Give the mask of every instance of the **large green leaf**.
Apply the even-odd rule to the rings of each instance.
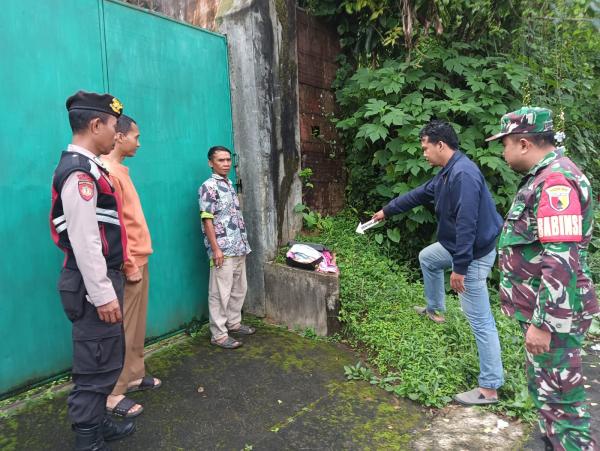
[[[399,126],[404,125],[409,122],[409,115],[404,112],[398,108],[394,108],[389,112],[384,115],[381,120],[386,126],[393,125],[397,125]]]
[[[360,127],[356,137],[365,137],[371,140],[373,143],[388,136],[388,130],[383,125],[375,123],[367,123],[369,124],[364,124]]]
[[[401,236],[400,231],[398,227],[396,227],[392,229],[387,229],[387,236],[389,240],[395,243],[399,243],[400,241]]]
[[[365,118],[373,116],[382,114],[386,110],[387,104],[384,100],[380,100],[371,98],[366,105],[366,112],[364,115]]]

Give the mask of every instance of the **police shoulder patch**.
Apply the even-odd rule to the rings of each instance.
[[[95,185],[92,179],[86,174],[77,175],[79,179],[78,182],[78,190],[80,195],[85,201],[89,201],[93,198],[95,191]]]
[[[581,207],[578,192],[571,184],[561,172],[552,172],[546,179],[543,185],[537,213],[537,223],[539,240],[542,242],[579,242],[582,238],[582,222]]]

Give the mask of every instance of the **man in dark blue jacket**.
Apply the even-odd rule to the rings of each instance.
[[[450,287],[458,293],[462,308],[470,324],[476,339],[480,363],[479,388],[455,395],[455,400],[466,405],[490,404],[497,402],[497,390],[504,382],[499,340],[494,318],[491,311],[486,282],[496,257],[496,239],[502,227],[502,221],[480,170],[470,159],[458,150],[458,136],[447,122],[435,120],[426,125],[420,132],[421,146],[425,157],[432,166],[439,166],[443,169],[428,182],[394,199],[381,210],[373,215],[373,219],[381,220],[421,205],[433,204],[438,222],[437,235],[439,240],[419,252],[419,259],[424,279],[424,285],[427,307],[416,306],[415,310],[437,323],[444,323],[445,297],[444,270],[452,268]]]

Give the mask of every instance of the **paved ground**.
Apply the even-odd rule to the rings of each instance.
[[[245,340],[245,346],[235,351],[226,351],[210,346],[206,337],[182,339],[152,354],[148,359],[149,371],[163,379],[163,386],[159,390],[137,394],[135,399],[143,403],[145,411],[137,420],[138,432],[123,441],[112,444],[114,450],[385,450],[424,449],[475,450],[524,449],[529,429],[519,424],[503,425],[501,419],[487,411],[452,406],[433,413],[409,401],[401,400],[365,382],[346,382],[343,375],[343,366],[357,363],[358,356],[338,344],[306,339],[275,327],[261,326],[258,334]],[[66,418],[65,390],[54,397],[31,402],[0,422],[0,450],[70,450],[73,436]],[[540,449],[541,442],[531,442],[529,449]],[[598,372],[592,368],[596,374],[589,381],[598,385]],[[600,414],[596,409],[596,428]]]
[[[343,366],[356,363],[356,356],[341,347],[322,341],[310,340],[274,327],[262,327],[256,335],[247,339],[244,347],[234,351],[226,351],[210,346],[206,338],[188,339],[153,354],[148,360],[149,371],[163,379],[163,386],[158,390],[139,394],[134,398],[144,404],[146,410],[137,420],[138,431],[132,436],[112,446],[116,450],[272,450],[305,449],[333,450],[348,449],[403,449],[422,427],[427,418],[424,411],[413,403],[396,399],[385,392],[366,383],[344,381]],[[67,450],[73,437],[66,419],[65,393],[54,399],[32,404],[2,422],[0,429],[0,449],[25,450]]]

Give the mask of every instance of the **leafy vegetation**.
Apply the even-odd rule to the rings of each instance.
[[[360,211],[375,211],[391,198],[416,186],[432,176],[434,171],[421,156],[418,137],[419,129],[433,117],[447,120],[455,126],[461,140],[461,147],[482,169],[501,212],[506,211],[520,178],[503,162],[499,143],[485,145],[483,138],[497,130],[500,116],[527,103],[554,109],[556,129],[565,131],[567,153],[580,164],[591,180],[596,193],[600,188],[600,40],[600,1],[562,0],[557,2],[513,0],[408,0],[400,2],[389,0],[305,0],[306,5],[312,13],[324,17],[336,25],[342,46],[338,76],[335,86],[339,108],[335,121],[344,143],[349,174],[348,203]],[[434,229],[432,212],[422,207],[389,222],[393,238],[411,233],[413,247],[418,248],[431,238]],[[395,241],[386,234],[381,234],[382,242]]]
[[[454,44],[448,48],[433,46],[417,61],[410,63],[389,59],[379,69],[360,68],[338,92],[338,101],[343,108],[351,113],[336,123],[352,149],[347,154],[347,163],[350,174],[349,190],[354,204],[366,208],[380,206],[396,196],[420,185],[432,177],[435,171],[423,157],[419,137],[419,129],[433,117],[442,118],[453,124],[461,138],[461,149],[479,164],[489,184],[495,187],[493,193],[500,208],[506,209],[509,205],[519,177],[504,163],[500,144],[494,143],[488,147],[482,146],[483,140],[497,129],[500,116],[518,106],[518,87],[527,76],[521,67],[498,57],[474,58],[460,55],[464,45]],[[396,227],[411,232],[422,230],[421,226],[434,223],[433,213],[421,206],[405,215]]]
[[[423,305],[424,301],[422,284],[412,281],[411,269],[386,255],[372,233],[363,236],[355,233],[356,221],[352,211],[332,218],[332,227],[319,235],[301,236],[302,241],[318,241],[335,250],[341,273],[341,314],[345,335],[353,346],[364,349],[369,361],[380,375],[364,367],[346,367],[346,377],[364,379],[400,396],[407,397],[429,406],[440,407],[450,402],[453,395],[477,386],[478,362],[475,340],[466,319],[460,310],[457,297],[450,295],[447,302],[448,311],[445,324],[437,325],[414,312],[413,305]],[[523,341],[521,332],[516,323],[500,314],[497,295],[493,292],[492,303],[500,337],[506,382],[501,391],[501,402],[498,408],[507,415],[532,418],[532,407],[529,402],[525,382]]]
[[[588,262],[593,279],[598,288],[598,292],[600,295],[600,225],[600,205],[597,205],[595,212],[594,234],[590,245],[590,255],[588,259]]]
[[[301,214],[303,219],[303,225],[306,230],[315,230],[319,231],[326,230],[330,229],[332,225],[332,220],[330,217],[324,216],[320,213],[312,210],[307,206],[303,204],[297,204],[294,208],[294,212]]]
[[[312,169],[307,167],[299,171],[298,175],[300,178],[302,182],[303,187],[307,189],[311,189],[314,188],[314,184],[311,182],[311,178],[313,174],[313,173]]]

